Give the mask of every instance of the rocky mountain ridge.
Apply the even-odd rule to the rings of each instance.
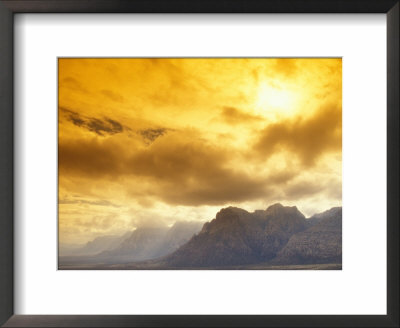
[[[335,264],[341,260],[341,208],[332,209],[308,219],[295,207],[286,207],[280,204],[275,204],[264,210],[260,210],[250,213],[240,208],[228,207],[218,212],[215,219],[205,224],[200,232],[173,253],[162,260],[169,266],[184,267],[208,267],[250,264],[268,262],[297,264],[308,263],[326,263],[333,260]]]
[[[229,207],[221,209],[214,219],[203,224],[198,222],[177,222],[171,227],[141,227],[130,233],[116,246],[102,251],[92,257],[82,257],[79,263],[96,264],[102,267],[109,265],[121,265],[125,267],[131,263],[133,268],[154,268],[159,269],[182,268],[194,269],[234,267],[256,267],[268,265],[286,266],[316,264],[341,264],[342,258],[342,207],[336,207],[324,212],[314,215],[308,219],[294,206],[284,206],[278,203],[270,206],[266,209],[252,212],[236,207]],[[63,259],[64,263],[77,263],[77,257]]]

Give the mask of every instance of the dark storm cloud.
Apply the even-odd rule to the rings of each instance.
[[[327,152],[341,151],[342,143],[342,113],[341,108],[334,106],[326,106],[319,110],[312,116],[308,118],[297,117],[293,119],[288,119],[269,125],[259,134],[258,139],[254,146],[255,150],[262,159],[266,159],[276,152],[285,150],[297,156],[305,166],[312,166],[319,157]]]
[[[86,122],[85,126],[89,130],[101,136],[104,136],[104,134],[113,134],[120,133],[124,130],[121,124],[113,120],[106,118],[102,120],[95,118],[89,118]]]
[[[150,129],[140,130],[139,133],[146,141],[147,143],[151,143],[159,137],[163,136],[167,131],[167,129],[163,128],[153,128],[155,129]]]
[[[243,173],[236,173],[227,169],[219,175],[217,179],[204,179],[200,177],[192,179],[198,182],[194,185],[190,184],[183,184],[181,189],[174,188],[175,182],[170,180],[167,184],[162,185],[160,189],[155,191],[155,196],[157,196],[165,202],[174,205],[184,205],[188,206],[207,205],[218,205],[235,202],[246,201],[269,197],[273,191],[267,185],[264,179],[259,179],[251,177]]]
[[[109,118],[105,118],[105,121],[109,123],[112,127],[114,131],[122,132],[123,130],[123,126],[118,122]]]
[[[79,126],[84,126],[85,122],[85,121],[81,119],[79,115],[76,113],[71,113],[70,115],[69,113],[69,118],[71,122],[75,125],[81,127]]]
[[[114,144],[109,142],[103,141],[98,138],[93,138],[88,140],[75,140],[67,142],[59,141],[58,149],[59,159],[59,168],[62,173],[69,173],[77,175],[81,175],[91,177],[118,176],[121,172],[121,163],[124,159],[123,155],[123,149],[118,144]]]
[[[102,119],[80,115],[79,113],[70,110],[65,108],[60,108],[61,111],[65,113],[66,118],[70,121],[75,125],[84,128],[97,134],[101,136],[108,134],[110,135],[123,132],[124,128],[119,122],[106,117]]]
[[[322,185],[305,181],[296,183],[292,181],[302,170],[313,165],[319,157],[328,152],[341,150],[341,109],[334,106],[326,106],[310,117],[288,119],[269,125],[259,133],[258,138],[252,149],[242,156],[248,156],[247,160],[251,162],[255,159],[266,159],[275,153],[279,153],[284,150],[299,158],[304,165],[303,169],[298,167],[289,167],[267,174],[251,174],[246,170],[232,164],[236,155],[229,149],[206,142],[196,131],[171,131],[167,133],[165,128],[146,129],[137,132],[150,143],[145,147],[122,134],[116,138],[97,138],[93,136],[89,139],[69,140],[59,143],[59,169],[62,174],[78,176],[105,182],[119,180],[127,186],[128,194],[137,199],[157,199],[172,205],[215,205],[261,199],[272,198],[279,194],[285,194],[287,199],[298,199],[320,193],[325,190],[332,190],[331,185]],[[118,129],[117,124],[103,119],[114,129]],[[90,120],[77,116],[84,121],[85,129]],[[339,189],[335,187],[333,193],[339,196]],[[96,130],[103,126],[99,123]]]
[[[138,179],[142,181],[148,181],[147,187],[136,189],[134,181],[129,189],[131,194],[149,196],[158,198],[167,203],[186,205],[219,204],[229,201],[233,202],[258,198],[267,192],[265,179],[254,177],[242,171],[229,168],[229,162],[231,155],[226,151],[210,145],[186,139],[184,134],[172,137],[167,135],[149,147],[134,149],[130,155],[125,151],[126,145],[115,143],[110,139],[99,140],[95,139],[64,143],[59,143],[59,169],[62,174],[66,174],[99,179],[122,179],[126,181]]]
[[[264,179],[253,177],[243,172],[230,169],[228,165],[230,158],[230,154],[224,150],[209,145],[171,138],[166,138],[161,142],[154,144],[149,148],[136,153],[129,161],[129,166],[133,174],[150,178],[158,186],[153,191],[154,195],[171,204],[195,205],[206,204],[221,204],[228,201],[237,201],[255,199],[266,192]]]

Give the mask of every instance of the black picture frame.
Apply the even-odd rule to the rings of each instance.
[[[393,0],[203,0],[199,1],[169,0],[31,0],[26,1],[14,0],[0,0],[0,235],[0,323],[6,327],[160,327],[168,326],[183,327],[314,327],[399,327],[399,136],[399,0]],[[14,275],[13,265],[14,175],[14,151],[13,88],[13,41],[14,17],[15,13],[385,13],[387,17],[387,315],[295,315],[289,316],[273,315],[233,316],[215,315],[211,316],[161,315],[116,315],[14,315],[13,279]]]

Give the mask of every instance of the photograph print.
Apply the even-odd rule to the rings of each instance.
[[[58,58],[58,270],[342,270],[342,58]]]

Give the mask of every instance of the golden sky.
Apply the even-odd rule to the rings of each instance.
[[[221,207],[236,206],[249,210],[263,209],[278,201],[285,205],[295,205],[307,216],[341,204],[342,190],[342,59],[274,59],[270,58],[232,59],[120,59],[59,59],[59,235],[61,243],[83,243],[103,234],[118,234],[145,224],[171,224],[178,220],[211,220]]]

